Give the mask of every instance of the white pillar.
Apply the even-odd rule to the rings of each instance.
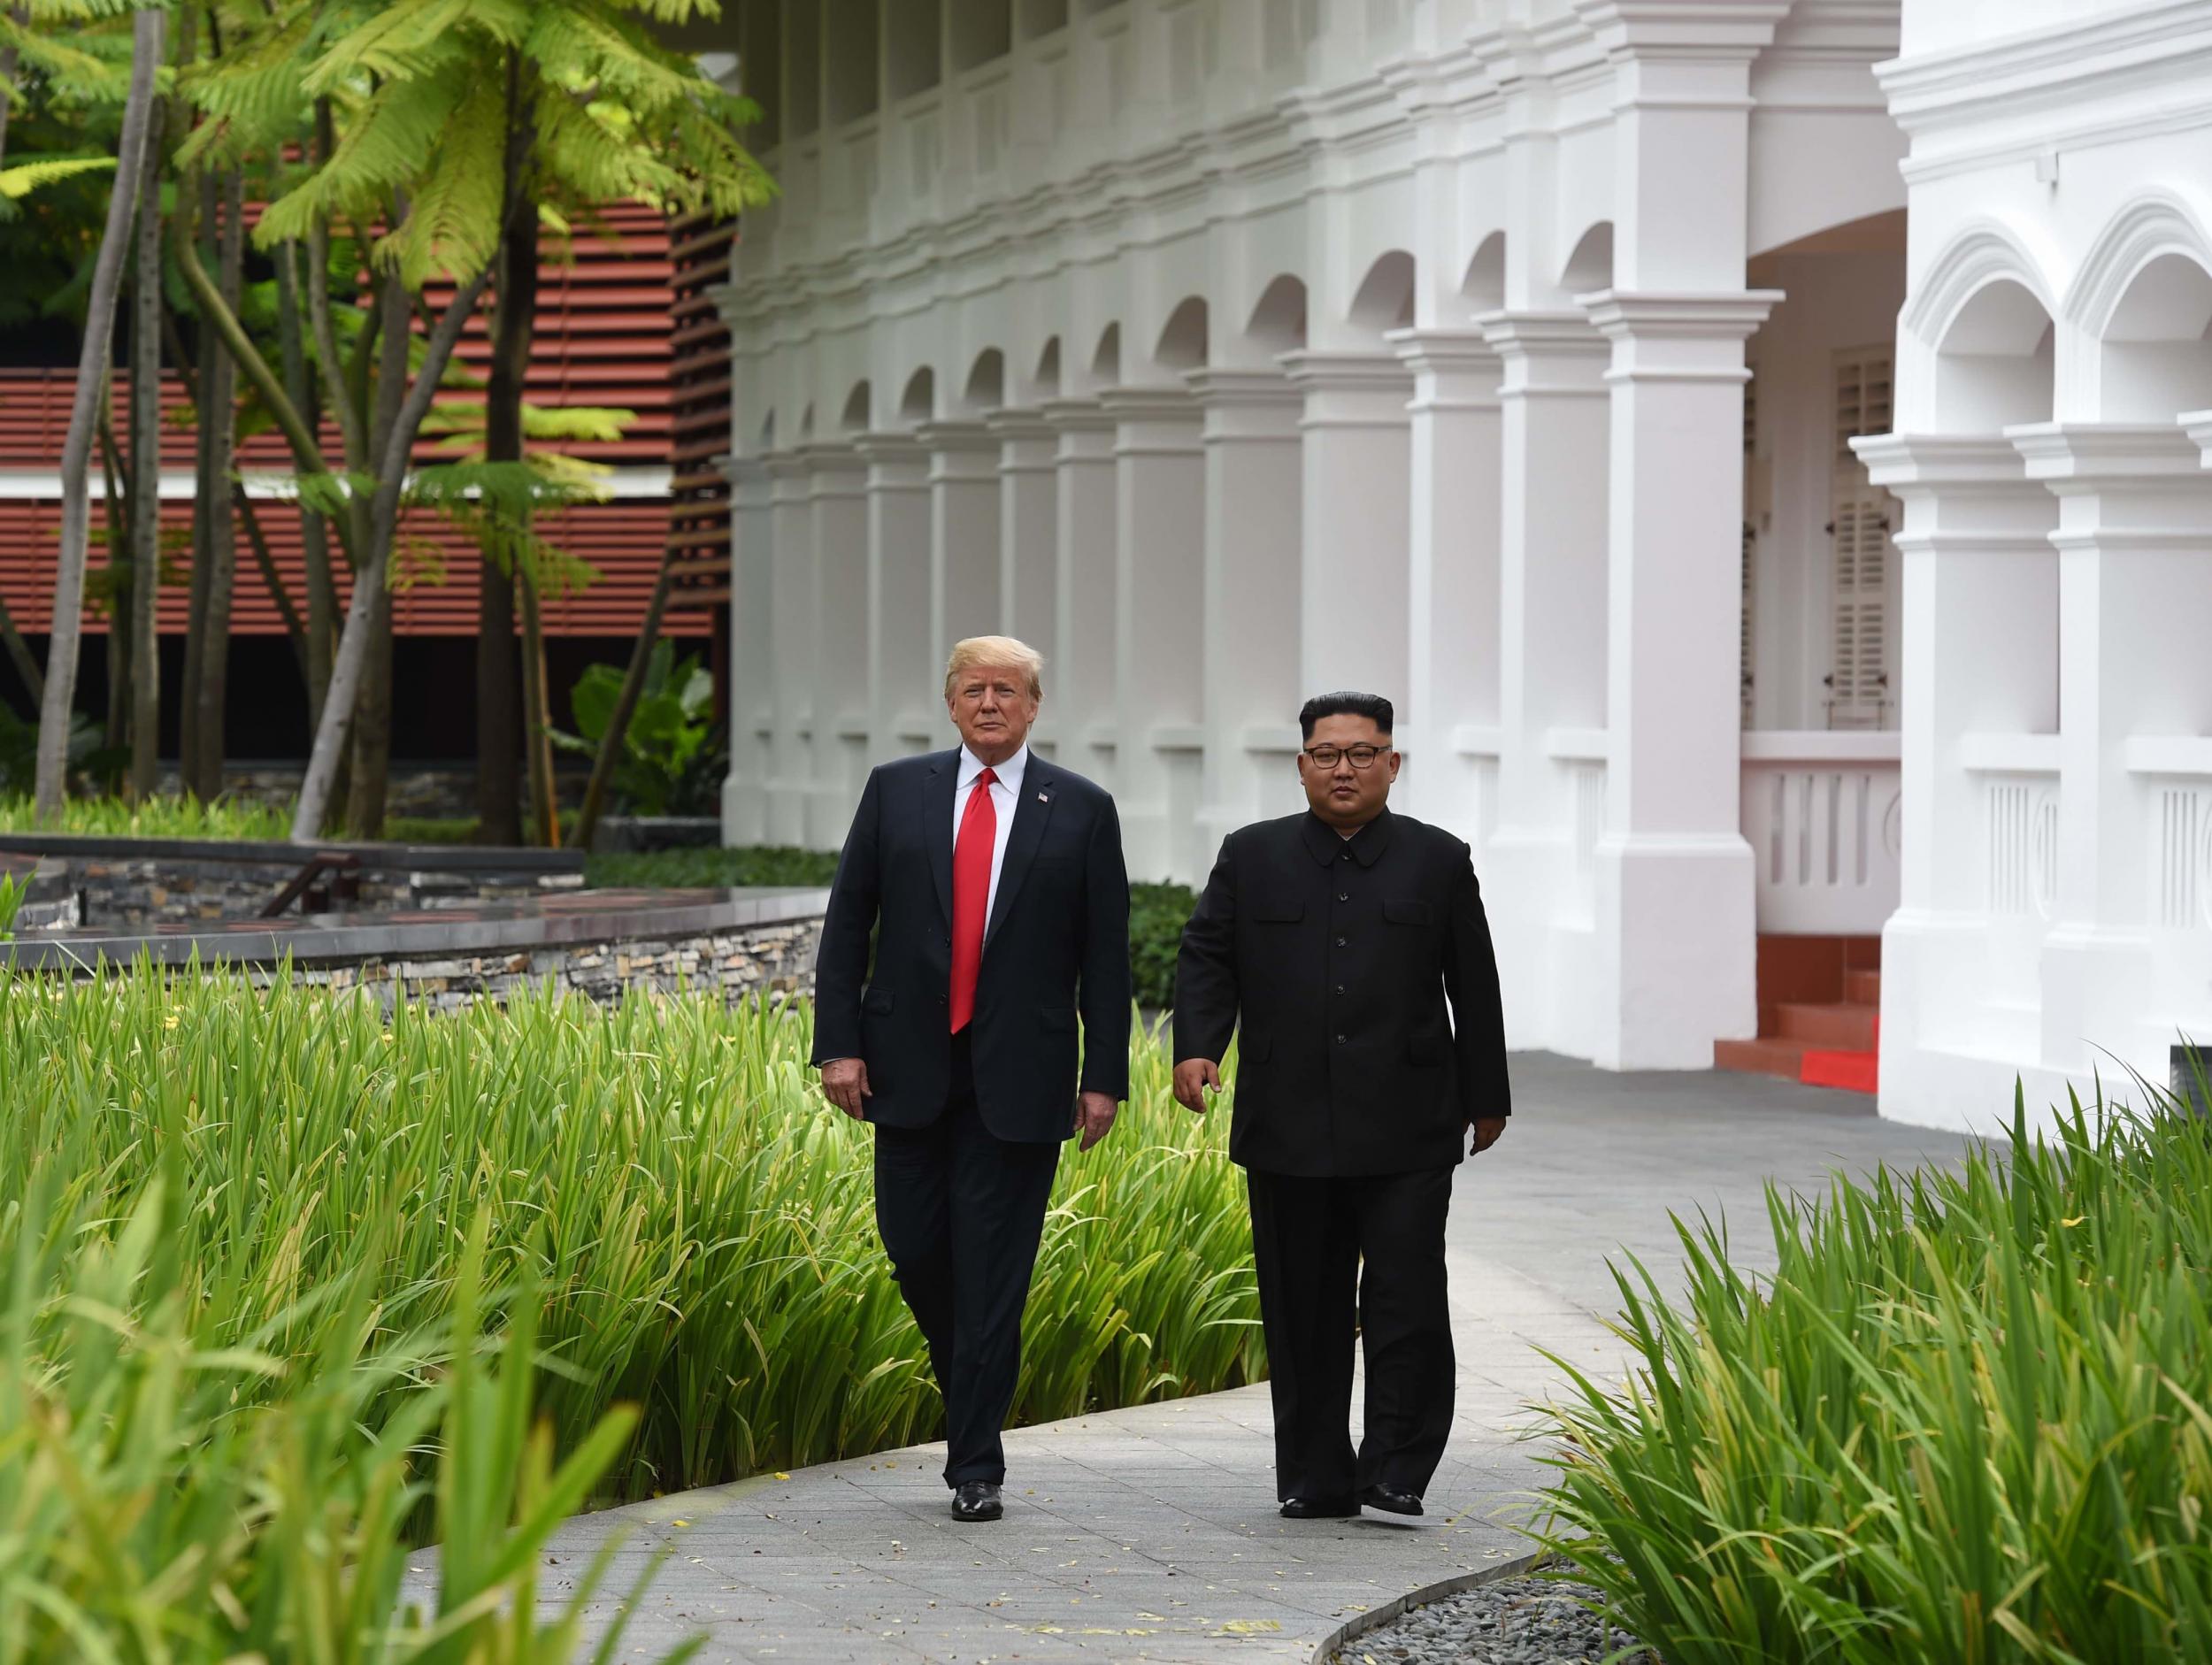
[[[998,477],[999,441],[981,422],[949,421],[919,425],[915,436],[930,450],[933,531],[929,623],[932,664],[941,679],[953,643],[968,637],[995,633],[999,625],[1000,495]]]
[[[1116,422],[1117,538],[1116,579],[1117,793],[1128,870],[1137,882],[1193,877],[1178,860],[1191,844],[1187,831],[1195,819],[1202,755],[1201,656],[1206,645],[1202,605],[1204,474],[1198,409],[1190,395],[1181,390],[1114,388],[1102,395],[1102,405]]]
[[[1601,745],[1606,714],[1607,460],[1610,422],[1603,373],[1610,350],[1581,313],[1520,311],[1491,313],[1478,321],[1501,358],[1499,818],[1487,848],[1486,895],[1502,963],[1520,968],[1503,981],[1509,1043],[1591,1055],[1594,1029],[1588,999],[1594,955],[1594,855],[1602,763],[1568,756]]]
[[[1057,516],[1056,437],[1051,426],[1034,410],[1002,410],[987,418],[987,426],[998,439],[1000,496],[999,630],[1047,653],[1052,642],[1056,614]]]
[[[1404,700],[1409,656],[1409,377],[1394,355],[1301,351],[1283,355],[1280,361],[1302,395],[1300,680],[1306,695],[1347,688]]]
[[[1854,441],[1871,480],[1901,499],[1901,632],[1899,657],[1902,813],[1900,908],[1883,928],[1880,1091],[1884,1112],[1925,1124],[1961,1116],[1955,1080],[1925,1054],[1974,1049],[2029,1063],[2039,1061],[2040,1043],[1994,1005],[2039,1007],[2041,940],[2054,898],[2039,894],[2039,826],[2059,782],[2039,779],[2024,738],[2057,733],[2058,558],[2049,541],[2057,506],[2003,437],[1886,434]],[[2004,741],[2017,764],[2008,771],[1987,767],[2004,759],[1989,742]],[[1992,917],[2003,906],[2018,909],[2011,920]],[[1980,769],[1970,753],[1985,748]]]
[[[1755,1035],[1755,871],[1740,828],[1740,588],[1743,344],[1779,296],[1772,292],[1651,295],[1609,291],[1588,300],[1594,324],[1612,341],[1607,770],[1604,832],[1597,849],[1599,962],[1595,1062],[1611,1068],[1709,1068],[1715,1040]]]
[[[810,751],[812,673],[818,645],[815,634],[810,462],[803,451],[792,450],[771,454],[767,461],[772,485],[771,519],[773,535],[772,628],[772,713],[765,836],[772,845],[794,848],[806,843],[811,763]]]
[[[1056,433],[1055,613],[1040,736],[1056,760],[1112,790],[1115,781],[1117,472],[1114,418],[1095,400],[1048,401],[1040,412]]]
[[[2200,469],[2198,447],[2178,426],[2061,423],[2009,430],[2034,477],[2058,496],[2060,591],[2060,866],[2057,921],[2044,948],[2043,1061],[2078,1074],[2128,1064],[2159,1080],[2173,1025],[2160,1000],[2153,934],[2201,924],[2164,912],[2176,901],[2167,864],[2201,860],[2201,853],[2157,820],[2156,794],[2131,767],[2131,747],[2140,740],[2201,735],[2212,719],[2203,627],[2212,614],[2212,485]]]
[[[869,694],[867,668],[868,528],[865,463],[851,443],[809,446],[815,653],[812,657],[811,736],[812,758],[806,842],[815,849],[832,850],[841,848],[864,781]]]
[[[1409,762],[1407,803],[1415,815],[1452,831],[1480,850],[1496,811],[1500,671],[1500,579],[1502,430],[1499,355],[1479,331],[1432,328],[1397,332],[1390,338],[1413,377],[1410,429],[1409,614],[1411,628],[1405,717],[1417,734],[1418,754]]]
[[[767,786],[772,766],[774,687],[772,649],[773,562],[772,483],[767,465],[758,457],[732,457],[725,466],[733,487],[733,521],[731,632],[730,769],[722,800],[724,843],[739,848],[764,843],[767,832]]]
[[[1207,871],[1225,834],[1256,819],[1294,812],[1303,804],[1295,772],[1296,717],[1302,697],[1298,680],[1302,394],[1279,372],[1206,370],[1187,377],[1203,413],[1205,516],[1202,618],[1209,622],[1202,651],[1205,748],[1202,804],[1185,868]]]
[[[923,749],[948,731],[941,705],[941,667],[931,664],[929,634],[921,623],[929,617],[932,558],[932,517],[928,451],[910,434],[886,431],[862,434],[856,448],[866,463],[868,620],[867,656],[870,763],[878,763]]]

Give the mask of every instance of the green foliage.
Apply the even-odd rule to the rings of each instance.
[[[0,702],[0,806],[19,796],[26,801],[19,810],[29,825],[27,800],[35,786],[37,721],[21,717],[4,702]],[[111,787],[127,762],[127,756],[105,748],[103,726],[93,718],[81,712],[73,714],[66,752],[67,766],[73,789]],[[0,814],[19,812],[0,808]]]
[[[1674,1665],[2190,1661],[2212,1657],[2212,1539],[2203,1512],[2212,1488],[2212,1137],[2188,1110],[2147,1087],[2147,1112],[2075,1102],[2050,1139],[2030,1135],[2018,1101],[2008,1140],[1974,1151],[1962,1170],[1836,1180],[1822,1200],[1768,1196],[1778,1270],[1757,1285],[1731,1264],[1721,1230],[1678,1226],[1689,1268],[1686,1299],[1671,1302],[1642,1266],[1617,1276],[1637,1374],[1622,1392],[1580,1375],[1553,1426],[1564,1438],[1550,1542],[1610,1598],[1617,1618]]]
[[[536,1396],[556,1463],[584,1453],[608,1477],[567,1500],[634,1498],[933,1438],[941,1414],[920,1343],[873,1235],[872,1133],[824,1106],[807,1068],[808,1008],[634,998],[616,1010],[543,994],[449,1015],[382,1014],[369,998],[252,985],[242,975],[140,970],[57,988],[0,973],[0,1258],[36,1244],[37,1277],[0,1293],[16,1320],[0,1378],[119,1393],[115,1340],[82,1339],[53,1290],[113,1304],[119,1287],[176,1381],[173,1413],[149,1432],[99,1398],[27,1440],[0,1440],[0,1497],[12,1463],[63,1461],[66,1441],[153,1438],[138,1469],[165,1532],[198,1519],[219,1561],[309,1551],[302,1500],[327,1497],[342,1536],[321,1567],[337,1579],[351,1522],[410,1471],[387,1458],[422,1444],[437,1412],[425,1406],[480,1331],[549,1358]],[[1062,1161],[1028,1312],[1016,1417],[1029,1422],[1240,1385],[1263,1369],[1241,1185],[1225,1153],[1225,1118],[1195,1118],[1171,1101],[1169,1062],[1149,1036],[1134,1040],[1133,1102],[1106,1145]],[[502,1443],[439,1471],[440,1537],[496,1555],[495,1503],[468,1511],[446,1498],[449,1478],[482,1501],[512,1458],[513,1420]],[[58,1565],[97,1538],[13,1510],[7,1554]],[[483,1264],[512,1295],[501,1316],[471,1306],[468,1221],[479,1222]],[[288,1489],[267,1537],[228,1500],[281,1478]],[[110,1269],[147,1219],[160,1265],[118,1285]],[[381,1502],[356,1553],[394,1538],[406,1499]],[[181,1574],[195,1625],[217,1619],[194,1571]],[[193,1508],[194,1487],[233,1485],[232,1431],[244,1473],[210,1508]],[[173,1538],[130,1559],[141,1570],[167,1564],[184,1545]],[[278,1468],[294,1429],[311,1444],[296,1475]],[[640,1408],[618,1437],[606,1420],[622,1404]],[[147,1596],[138,1572],[116,1583]]]
[[[157,797],[135,804],[117,797],[78,797],[65,801],[58,832],[116,839],[170,838],[207,840],[280,840],[288,837],[290,818],[287,809],[251,801],[223,799],[205,802],[193,798]],[[0,832],[28,832],[36,829],[31,797],[23,794],[0,797]]]
[[[835,874],[837,856],[789,847],[746,847],[676,849],[647,853],[595,853],[587,857],[587,884],[596,888],[826,887]]]
[[[672,642],[663,638],[654,645],[637,704],[623,736],[622,752],[613,771],[612,786],[617,803],[629,812],[651,816],[710,813],[717,803],[723,759],[710,746],[713,686],[710,673],[691,655],[676,661]],[[554,743],[569,751],[595,756],[608,730],[626,673],[625,669],[595,664],[584,671],[572,691],[571,704],[580,733],[551,733]]]
[[[1195,906],[1195,894],[1187,886],[1169,884],[1137,884],[1131,886],[1131,955],[1135,999],[1141,1007],[1162,1010],[1173,1005],[1175,969],[1182,932]]]
[[[26,898],[27,885],[12,873],[0,872],[0,942],[12,939],[14,922]]]

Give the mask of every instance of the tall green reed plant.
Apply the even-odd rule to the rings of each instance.
[[[281,808],[245,800],[157,797],[134,803],[119,798],[76,798],[66,801],[58,830],[65,833],[114,838],[173,838],[217,840],[280,840],[289,838],[288,811]],[[38,831],[30,797],[0,798],[0,833]]]
[[[12,873],[0,873],[0,941],[9,940],[12,935],[13,926],[27,896],[28,886]]]
[[[2182,1106],[2146,1086],[2143,1110],[2074,1101],[2051,1137],[2032,1136],[2019,1100],[2008,1139],[1976,1149],[1959,1171],[1879,1172],[1863,1185],[1840,1178],[1816,1200],[1768,1193],[1778,1270],[1755,1285],[1730,1264],[1717,1229],[1678,1225],[1688,1266],[1687,1295],[1672,1301],[1642,1265],[1616,1271],[1637,1369],[1624,1392],[1568,1368],[1574,1391],[1552,1414],[1561,1446],[1548,1541],[1608,1595],[1620,1622],[1676,1665],[2186,1661],[2212,1653],[2212,1132]]]

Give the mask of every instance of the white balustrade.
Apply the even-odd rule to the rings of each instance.
[[[1742,736],[1742,832],[1754,851],[1757,872],[1757,926],[1763,934],[1877,935],[1899,902],[1901,824],[1901,781],[1899,736],[1893,733],[1753,731]]]

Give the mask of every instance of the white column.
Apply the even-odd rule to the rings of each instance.
[[[2041,914],[2049,899],[2027,894],[2016,921],[1993,920],[1992,860],[2022,870],[2040,869],[2035,831],[2056,779],[2037,782],[2025,737],[2056,735],[2057,556],[2049,541],[2057,506],[2040,485],[2029,480],[2015,446],[1997,435],[1935,437],[1888,434],[1854,442],[1872,481],[1901,499],[1901,632],[1899,654],[1902,817],[1900,908],[1883,929],[1880,1090],[1885,1112],[1921,1123],[1961,1117],[1955,1084],[1927,1054],[1974,1048],[2029,1065],[2039,1061],[2039,1039],[2017,1032],[1993,1003],[2039,1002]],[[2021,765],[2001,790],[2008,810],[2001,827],[1990,815],[1992,742],[2003,742]],[[1970,767],[1975,746],[1985,748],[1982,770]]]
[[[1740,592],[1743,344],[1779,296],[1772,292],[1658,296],[1611,292],[1589,298],[1593,320],[1612,342],[1608,692],[1609,743],[1604,831],[1596,852],[1599,967],[1595,1062],[1610,1068],[1709,1068],[1713,1040],[1755,1034],[1755,871],[1740,828]]]
[[[1404,699],[1409,656],[1409,376],[1394,355],[1298,351],[1280,357],[1290,378],[1302,394],[1300,679],[1307,695],[1344,688]]]
[[[1190,847],[1202,763],[1201,656],[1207,643],[1202,615],[1204,474],[1198,409],[1189,395],[1179,390],[1115,388],[1102,395],[1102,405],[1116,422],[1117,544],[1115,601],[1118,754],[1116,787],[1129,873],[1138,882],[1193,877],[1179,859]]]
[[[2078,1074],[2127,1063],[2158,1079],[2173,1025],[2158,995],[2153,932],[2185,924],[2161,917],[2166,893],[2158,862],[2202,859],[2199,849],[2175,849],[2171,828],[2159,825],[2154,795],[2131,771],[2131,745],[2141,740],[2202,735],[2212,718],[2203,633],[2212,613],[2212,484],[2200,471],[2197,445],[2178,426],[2062,423],[2009,430],[2034,477],[2058,496],[2061,706],[2058,918],[2044,948],[2043,1061]]]
[[[772,650],[773,561],[772,482],[767,465],[757,457],[731,457],[725,468],[733,487],[730,747],[731,766],[722,798],[724,843],[739,848],[764,843],[767,833],[767,786],[772,766],[774,688]]]
[[[1202,616],[1208,625],[1202,650],[1204,740],[1203,797],[1186,869],[1207,871],[1225,834],[1256,819],[1293,812],[1303,803],[1295,772],[1296,715],[1302,700],[1298,677],[1302,395],[1279,372],[1207,370],[1187,377],[1203,413],[1205,514]]]
[[[772,484],[771,518],[773,535],[772,629],[772,712],[765,837],[772,845],[797,847],[805,844],[811,769],[811,699],[816,652],[810,462],[803,451],[792,450],[771,454],[767,460]]]
[[[998,439],[1000,496],[999,631],[1048,653],[1056,621],[1057,518],[1056,437],[1051,426],[1034,410],[1001,410],[987,418],[987,426]]]
[[[1047,676],[1047,696],[1039,725],[1041,744],[1050,743],[1054,758],[1112,790],[1115,781],[1117,493],[1114,419],[1096,401],[1068,400],[1045,403],[1040,412],[1056,433],[1055,614]]]
[[[869,762],[878,763],[923,749],[939,735],[949,733],[939,697],[942,668],[930,664],[930,636],[921,622],[929,618],[932,558],[932,518],[928,452],[910,434],[876,431],[860,436],[856,448],[866,463]]]
[[[1433,328],[1395,332],[1391,340],[1413,376],[1410,427],[1409,614],[1411,628],[1405,717],[1417,734],[1418,753],[1409,760],[1407,802],[1414,815],[1449,829],[1480,849],[1496,809],[1500,671],[1500,579],[1502,429],[1499,355],[1479,331]]]
[[[809,446],[815,651],[811,661],[812,761],[806,841],[814,849],[830,850],[841,848],[864,781],[868,720],[869,677],[862,658],[867,647],[868,525],[865,462],[850,443]]]
[[[981,422],[926,423],[916,429],[916,437],[930,450],[933,531],[929,624],[932,664],[941,679],[953,643],[964,638],[995,633],[999,623],[1000,515],[999,441]]]
[[[1601,745],[1605,705],[1609,410],[1603,372],[1610,350],[1581,313],[1504,311],[1479,320],[1501,358],[1499,818],[1486,849],[1486,896],[1502,963],[1521,968],[1503,982],[1508,1040],[1516,1047],[1548,1047],[1589,1056],[1593,1027],[1587,999],[1593,957],[1593,876],[1587,871],[1596,830],[1579,835],[1596,765],[1563,755]]]

